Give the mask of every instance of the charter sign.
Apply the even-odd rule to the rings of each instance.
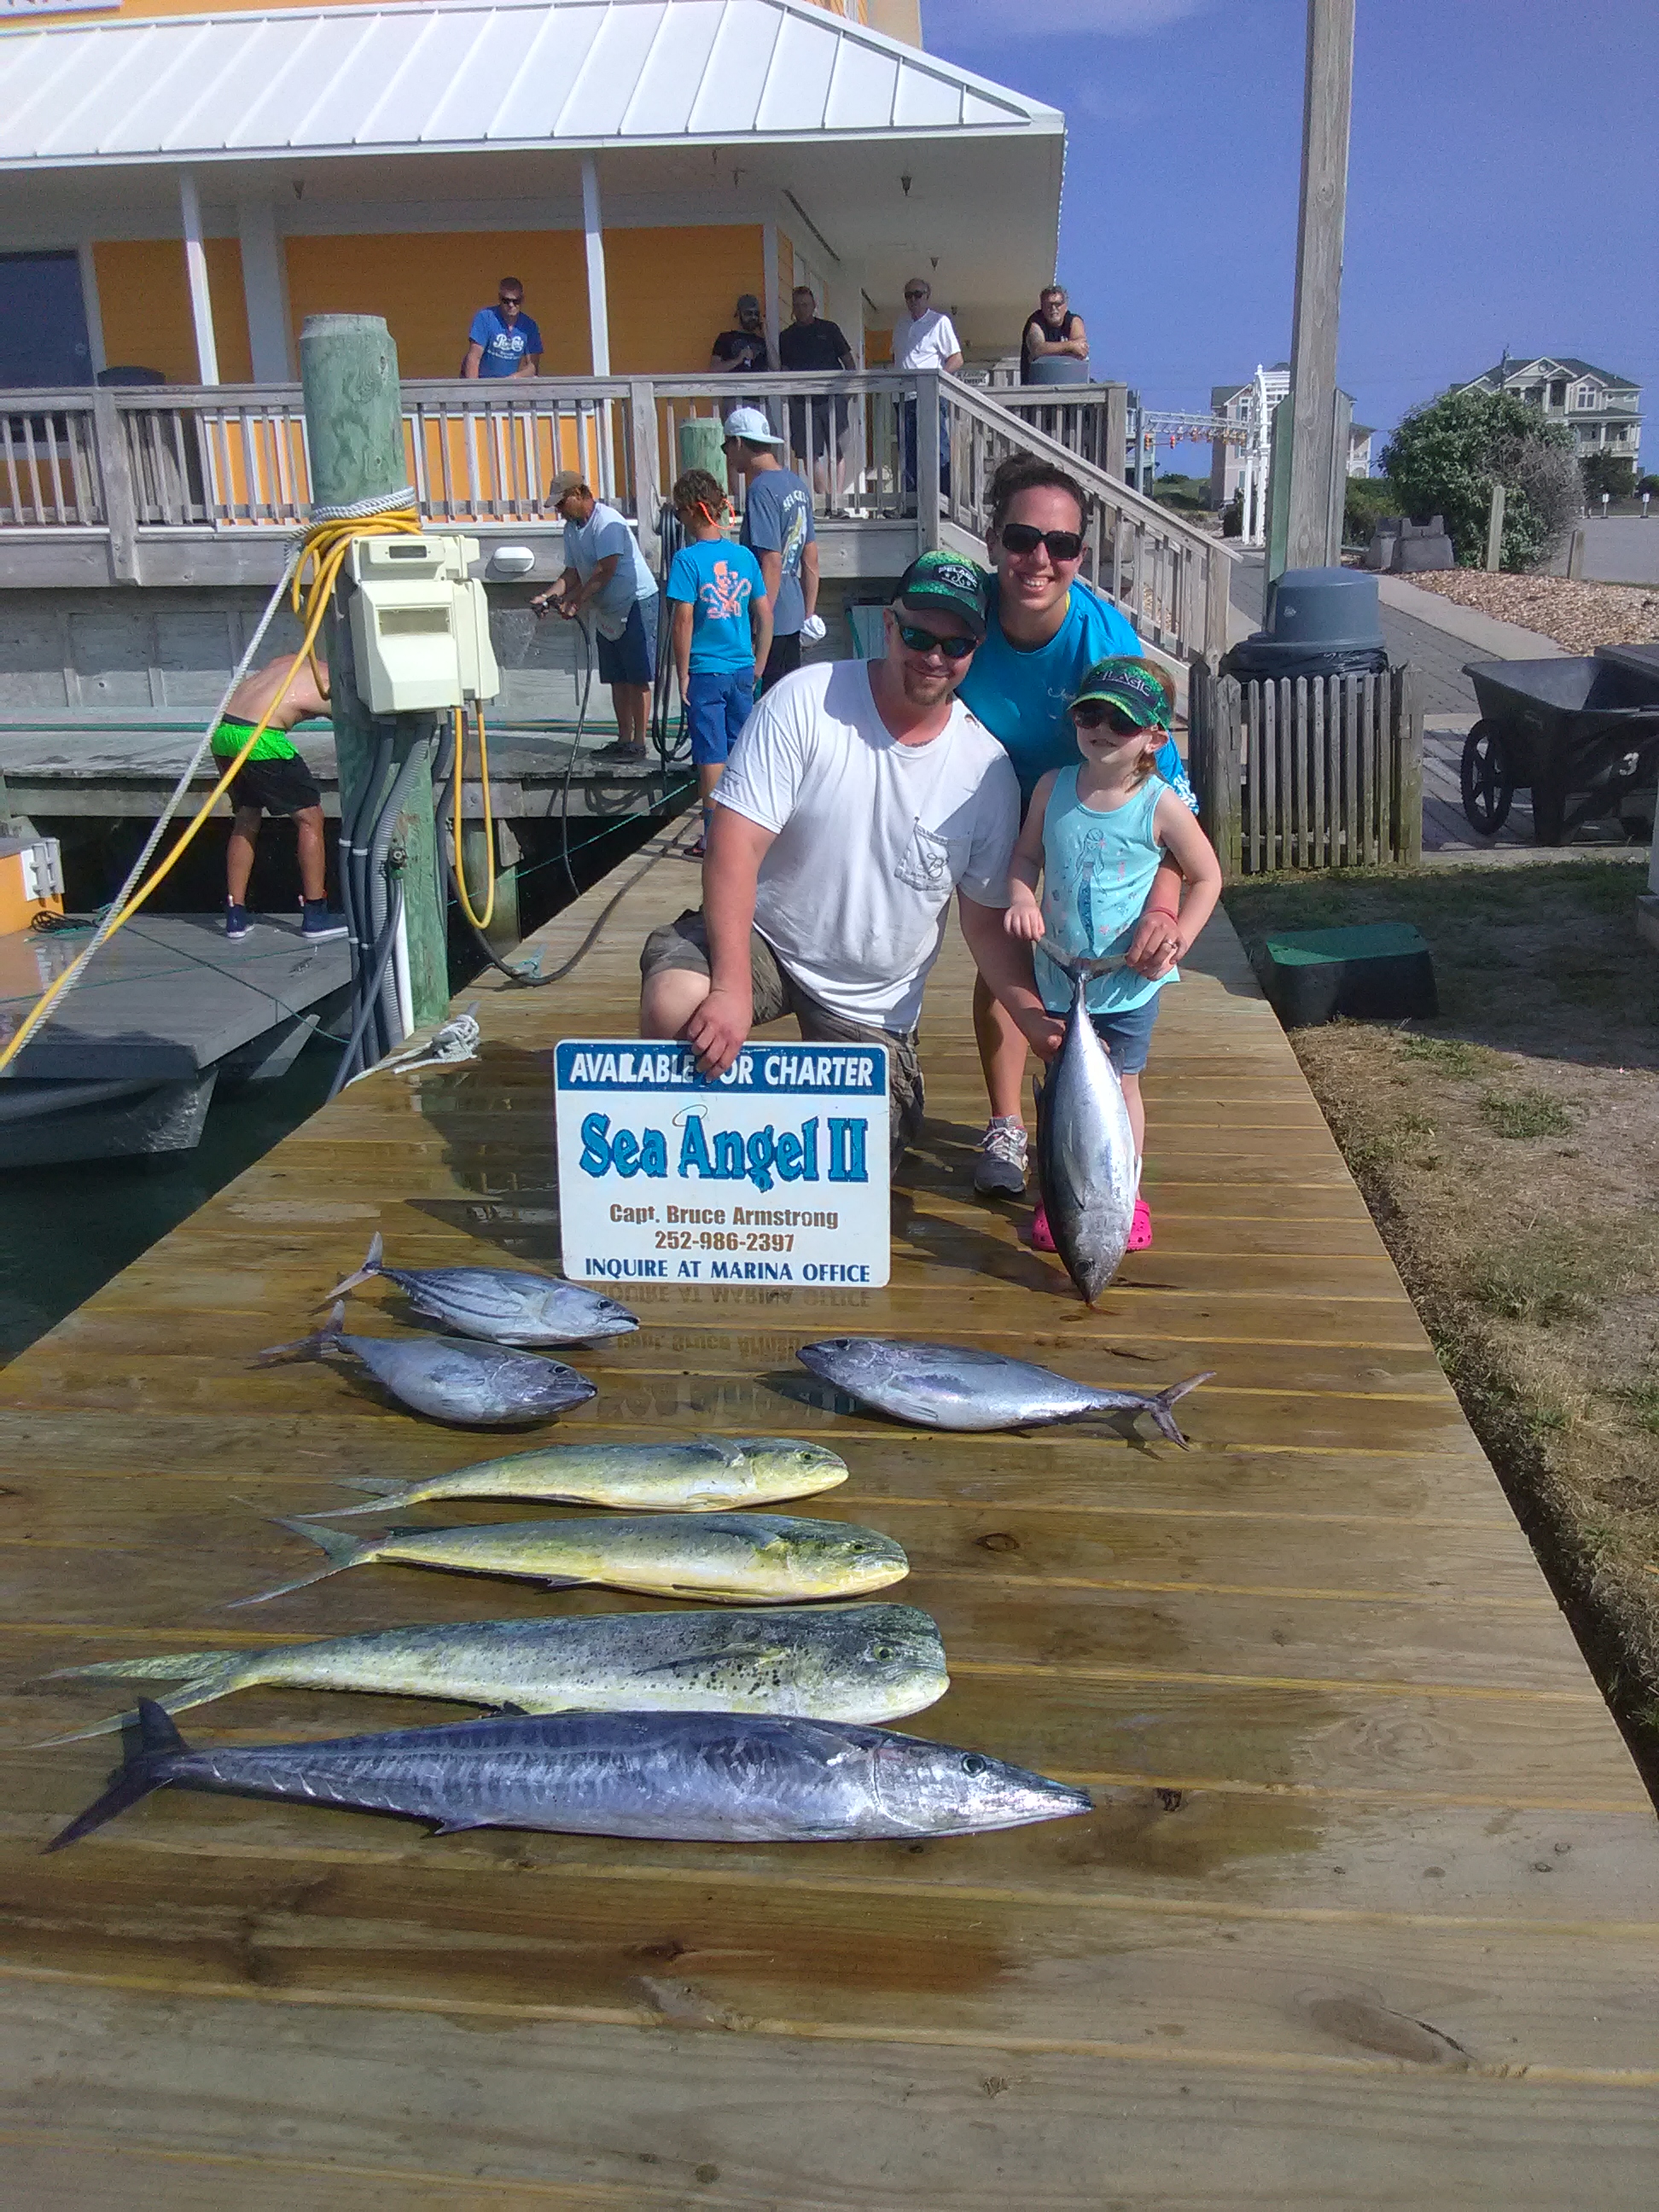
[[[556,1101],[563,1271],[571,1278],[597,1281],[877,1287],[889,1281],[890,1247],[887,1052],[881,1046],[793,1043],[746,1045],[725,1076],[711,1081],[700,1074],[690,1047],[674,1042],[565,1040],[556,1048]]]

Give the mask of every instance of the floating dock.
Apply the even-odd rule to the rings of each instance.
[[[285,1073],[322,1021],[343,1006],[349,987],[349,949],[343,937],[310,943],[302,938],[300,917],[252,917],[247,936],[228,942],[222,915],[143,913],[112,937],[17,1057],[17,1073],[0,1082],[0,1169],[193,1149],[218,1083],[273,1080]],[[81,931],[21,932],[0,939],[0,1038],[12,1036],[42,994],[85,948],[91,924]]]
[[[945,1700],[903,1725],[1087,1784],[1092,1818],[945,1842],[726,1849],[486,1832],[434,1841],[394,1820],[200,1796],[158,1796],[60,1856],[39,1846],[102,1786],[114,1742],[26,1747],[118,1707],[124,1686],[41,1679],[98,1658],[250,1645],[398,1623],[626,1608],[648,1601],[373,1567],[250,1613],[221,1610],[312,1556],[269,1518],[349,1502],[337,1479],[444,1469],[495,1447],[398,1413],[338,1367],[252,1368],[258,1347],[291,1336],[380,1228],[393,1261],[422,1267],[501,1251],[557,1266],[549,1049],[556,1036],[629,1031],[642,935],[696,896],[693,872],[664,851],[637,876],[569,981],[545,992],[478,989],[486,1046],[477,1065],[365,1080],[297,1131],[10,1367],[4,1416],[6,1928],[0,1958],[8,2196],[20,2205],[282,2206],[1098,2208],[1104,2204],[1650,2204],[1659,2152],[1659,1836],[1650,1801],[1224,920],[1166,1006],[1147,1085],[1156,1237],[1091,1313],[965,1180],[981,1112],[964,953],[954,938],[927,995],[926,1144],[894,1196],[895,1279],[886,1291],[644,1288],[639,1334],[574,1356],[601,1394],[548,1436],[796,1433],[835,1444],[854,1473],[809,1510],[871,1523],[903,1541],[914,1573],[896,1593],[938,1617],[954,1679]],[[945,1337],[1036,1357],[1085,1379],[1141,1385],[1218,1370],[1182,1407],[1190,1451],[1101,1424],[1022,1435],[932,1435],[845,1410],[792,1357],[814,1334],[858,1331]],[[456,1707],[260,1690],[185,1717],[186,1739],[252,1741],[455,1717]],[[572,952],[637,861],[539,933],[549,964]]]

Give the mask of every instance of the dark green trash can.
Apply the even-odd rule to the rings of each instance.
[[[1285,1027],[1316,1025],[1340,1017],[1391,1020],[1433,1017],[1439,1010],[1430,949],[1414,924],[1391,922],[1277,934],[1267,939],[1261,963],[1263,987]]]

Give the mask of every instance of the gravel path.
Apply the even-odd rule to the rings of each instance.
[[[1413,586],[1547,635],[1576,653],[1589,653],[1597,645],[1646,643],[1659,638],[1659,587],[1623,586],[1535,574],[1508,574],[1461,568],[1410,576]]]

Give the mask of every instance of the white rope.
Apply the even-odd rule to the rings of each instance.
[[[311,524],[345,520],[364,520],[383,514],[417,507],[417,495],[414,486],[407,484],[396,492],[369,496],[343,505],[314,504],[311,510]]]

